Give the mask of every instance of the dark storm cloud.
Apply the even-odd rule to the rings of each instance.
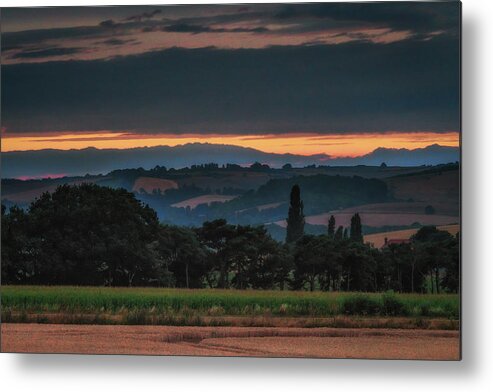
[[[84,40],[97,39],[107,39],[102,43],[105,45],[114,46],[128,44],[135,44],[137,39],[128,37],[131,30],[135,30],[140,28],[141,24],[133,23],[118,23],[111,19],[100,22],[97,26],[59,28],[1,33],[2,53],[9,59],[30,59],[32,58],[43,59],[43,56],[24,56],[23,53],[38,50],[41,52],[46,46],[53,46],[52,43],[59,47],[65,46],[67,50],[65,54],[72,54],[83,53],[92,49],[93,43],[87,44],[86,50],[71,51],[71,47],[75,41],[77,45],[84,45]],[[46,59],[55,56],[48,52]],[[60,48],[60,54],[63,54]]]
[[[47,48],[49,49],[35,50],[28,50],[19,52],[14,54],[11,58],[39,58],[59,56],[68,55],[83,52],[85,49],[77,48]]]
[[[383,29],[384,33],[395,32],[408,32],[400,35],[397,39],[402,40],[412,39],[417,40],[434,38],[437,33],[452,36],[457,36],[460,20],[460,7],[458,2],[397,2],[395,3],[372,3],[278,4],[254,5],[246,7],[209,5],[203,6],[166,7],[162,9],[145,7],[116,7],[111,15],[111,7],[100,9],[92,8],[93,17],[102,16],[99,20],[94,18],[94,25],[40,29],[11,32],[4,32],[1,37],[3,51],[7,53],[25,49],[40,49],[48,43],[68,47],[79,46],[81,40],[98,38],[117,39],[142,32],[166,32],[196,34],[205,33],[257,33],[272,37],[312,34],[342,37],[347,40],[371,42],[375,29]],[[62,9],[44,9],[39,17],[54,17],[50,13],[61,13]],[[87,8],[76,8],[74,14],[87,12]],[[329,39],[323,42],[320,37],[313,42],[332,44]],[[379,41],[373,40],[373,43],[385,43],[389,41],[383,38]],[[22,14],[20,9],[13,9],[18,18]],[[7,57],[8,60],[16,57],[19,63],[23,56]],[[157,49],[143,46],[142,51]],[[104,51],[99,57],[106,56]],[[94,44],[88,41],[87,46]]]
[[[111,38],[100,42],[102,44],[110,46],[119,46],[131,43],[135,43],[138,41],[134,39],[123,39],[115,38]]]
[[[17,32],[2,32],[1,37],[2,51],[16,49],[20,47],[30,45],[30,46],[39,45],[48,40],[52,40],[94,37],[101,35],[105,32],[98,26],[92,26],[90,27],[56,28],[56,29],[29,30]]]
[[[206,26],[181,23],[182,24],[175,24],[167,26],[162,27],[161,30],[169,32],[190,33],[196,34],[203,33],[241,33],[246,33],[244,32],[253,33],[263,33],[269,31],[268,29],[263,27],[249,28],[234,28],[230,29],[224,28],[213,28]]]
[[[307,132],[430,131],[459,130],[459,40],[444,36],[427,41],[406,40],[384,45],[361,42],[336,45],[323,45],[226,50],[209,48],[191,50],[173,49],[106,60],[58,62],[8,65],[2,66],[2,121],[8,132],[124,130],[147,133],[213,132],[219,133]]]
[[[162,12],[160,9],[156,9],[150,12],[145,12],[135,15],[130,16],[124,19],[126,21],[139,21],[147,19],[151,19]]]
[[[166,26],[175,25],[197,24],[203,26],[206,30],[209,24],[214,23],[228,23],[249,20],[266,14],[260,13],[250,13],[215,15],[214,16],[190,17],[173,20],[164,19],[160,20],[152,20],[151,15],[156,16],[159,10],[155,10],[148,13],[144,13],[125,18],[125,22],[117,22],[113,19],[107,19],[99,21],[97,25],[40,29],[9,32],[2,32],[1,36],[2,50],[3,52],[29,46],[41,45],[48,40],[57,40],[64,41],[72,39],[87,39],[103,37],[111,34],[113,38],[116,34],[125,35],[132,31],[148,31],[165,30]],[[143,19],[142,15],[148,15],[149,17]]]
[[[120,24],[115,22],[114,20],[110,19],[106,20],[105,20],[99,23],[99,26],[106,28],[113,28],[119,26]]]
[[[265,24],[274,23],[283,23],[287,26],[274,33],[281,33],[288,34],[300,32],[312,32],[323,31],[334,28],[342,28],[374,27],[389,28],[396,31],[410,30],[420,37],[436,31],[457,34],[460,22],[460,8],[456,1],[449,2],[424,2],[366,3],[331,3],[297,4],[279,5],[274,8],[265,8],[260,5],[243,9],[243,12],[221,14],[212,16],[200,17],[186,17],[174,22],[177,24],[185,24],[207,26],[211,24],[222,24],[258,20]]]
[[[449,2],[416,2],[372,3],[341,3],[307,4],[303,6],[293,5],[284,5],[274,16],[280,19],[293,19],[305,17],[326,18],[343,21],[378,23],[396,29],[410,29],[419,32],[429,32],[440,29],[459,28],[460,10],[455,1]]]
[[[128,34],[128,30],[137,29],[142,25],[137,23],[122,23],[116,22],[112,19],[108,19],[100,22],[95,26],[84,26],[44,29],[19,31],[17,32],[2,32],[1,37],[2,51],[7,51],[29,46],[43,45],[47,41],[54,41],[63,42],[69,40],[74,40],[89,39],[109,36],[114,37],[116,33],[122,35]]]
[[[193,25],[182,23],[178,24],[175,24],[167,26],[163,26],[161,29],[163,31],[173,32],[188,33],[192,33],[196,34],[198,33],[209,32],[212,30],[210,27],[198,25]]]

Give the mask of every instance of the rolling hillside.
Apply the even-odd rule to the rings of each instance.
[[[458,167],[452,170],[448,170],[440,171],[441,170],[426,171],[422,173],[417,173],[392,177],[385,179],[390,191],[396,199],[406,201],[424,202],[437,207],[443,203],[459,205],[460,189],[460,172]]]
[[[87,174],[103,174],[114,170],[140,167],[149,170],[158,165],[175,168],[175,169],[214,162],[220,165],[233,164],[248,166],[255,162],[259,162],[279,168],[288,163],[295,167],[302,167],[310,165],[355,166],[361,165],[378,166],[383,162],[390,166],[416,167],[423,165],[435,165],[459,161],[459,148],[434,145],[414,150],[402,149],[377,148],[372,152],[363,156],[346,158],[333,158],[324,154],[319,154],[308,156],[303,155],[267,153],[259,150],[231,145],[200,143],[190,143],[173,147],[164,146],[122,149],[98,149],[91,147],[78,150],[62,150],[50,149],[31,151],[21,151],[3,152],[1,157],[2,165],[2,174],[4,178],[35,177],[47,176],[47,173],[69,176],[83,176]]]
[[[185,208],[189,207],[193,209],[200,205],[204,204],[209,205],[212,203],[223,203],[232,200],[237,196],[222,195],[218,195],[212,194],[210,195],[205,195],[192,198],[182,201],[178,203],[172,204],[171,207],[180,208]]]
[[[348,226],[350,218],[356,211],[361,214],[364,226],[377,230],[386,230],[386,227],[402,228],[418,224],[447,225],[457,223],[459,214],[459,171],[456,165],[414,168],[361,166],[349,167],[311,166],[303,168],[290,168],[275,169],[260,165],[246,168],[235,165],[220,167],[216,163],[180,169],[168,169],[160,166],[150,170],[140,168],[113,171],[107,175],[30,180],[2,179],[2,203],[9,207],[16,204],[27,208],[32,201],[46,191],[54,191],[59,184],[76,184],[87,182],[115,188],[122,187],[135,193],[138,198],[156,210],[160,219],[168,223],[191,226],[201,225],[205,220],[224,218],[232,223],[247,224],[259,224],[276,223],[283,227],[287,215],[290,189],[296,183],[301,187],[307,224],[317,227],[326,225],[330,214],[335,214],[338,225]],[[434,207],[434,214],[425,214],[425,208],[430,205]]]

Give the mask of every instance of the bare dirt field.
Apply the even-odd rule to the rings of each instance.
[[[403,359],[458,360],[460,356],[458,331],[404,330],[389,329],[311,328],[259,328],[237,327],[199,327],[76,325],[42,324],[1,324],[1,352],[112,354],[170,355],[283,357],[350,358]]]

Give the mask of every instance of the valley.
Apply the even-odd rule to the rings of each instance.
[[[256,163],[247,167],[231,164],[221,166],[216,164],[194,165],[180,169],[169,169],[158,166],[151,170],[139,169],[115,170],[105,175],[36,179],[28,180],[2,179],[2,203],[8,207],[15,205],[25,208],[44,192],[53,192],[58,185],[89,183],[116,188],[123,188],[134,193],[139,200],[156,210],[159,219],[165,223],[188,226],[198,226],[208,220],[223,218],[234,224],[266,225],[271,235],[280,242],[284,239],[288,206],[288,189],[297,182],[301,187],[305,204],[304,209],[307,232],[314,234],[325,234],[329,216],[334,215],[338,226],[348,227],[351,216],[357,212],[361,214],[364,234],[416,229],[425,225],[451,225],[459,223],[459,166],[454,164],[412,167],[348,166],[310,166],[294,168],[290,164],[278,169]]]

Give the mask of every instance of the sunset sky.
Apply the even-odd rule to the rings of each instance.
[[[368,3],[233,5],[31,8],[2,9],[2,88],[2,151],[47,149],[118,148],[183,144],[193,142],[232,144],[271,152],[305,154],[325,153],[332,156],[353,156],[365,154],[379,147],[418,149],[433,144],[458,147],[460,127],[460,4],[456,2]]]

